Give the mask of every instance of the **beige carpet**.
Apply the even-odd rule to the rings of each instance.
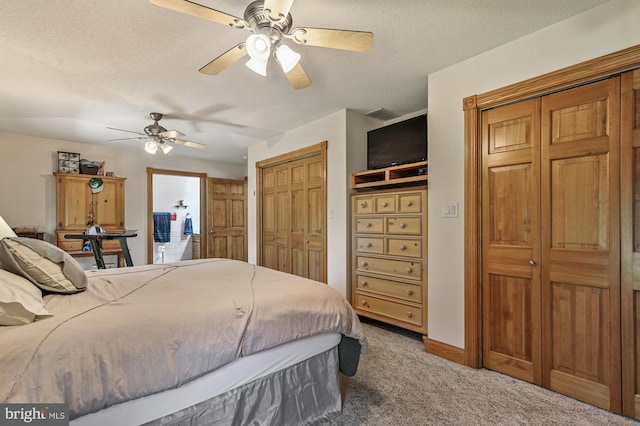
[[[334,425],[400,426],[405,425],[625,425],[640,426],[640,422],[623,417],[559,394],[492,371],[472,369],[426,353],[419,335],[399,330],[380,324],[363,320],[370,347],[369,354],[362,356],[357,374],[351,378],[343,379],[343,391],[344,405],[342,415],[328,423]]]

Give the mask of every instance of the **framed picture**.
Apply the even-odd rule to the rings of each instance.
[[[80,154],[78,153],[66,152],[58,151],[58,172],[63,173],[68,173],[79,174],[80,170],[80,165],[79,167],[80,159]]]

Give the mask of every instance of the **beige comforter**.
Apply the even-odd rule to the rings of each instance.
[[[367,352],[367,342],[357,317],[346,300],[335,289],[323,284],[242,262],[220,259],[210,259],[89,272],[89,284],[86,292],[70,295],[50,295],[45,297],[46,307],[55,316],[28,325],[0,327],[0,401],[7,403],[21,402],[36,403],[69,403],[71,419],[121,402],[175,387],[216,369],[239,357],[280,345],[293,340],[329,332],[338,332],[361,341],[362,353]]]

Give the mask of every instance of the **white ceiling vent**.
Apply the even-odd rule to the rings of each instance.
[[[387,121],[400,117],[400,115],[389,110],[383,108],[379,108],[379,109],[374,110],[367,113],[364,115],[383,121]]]

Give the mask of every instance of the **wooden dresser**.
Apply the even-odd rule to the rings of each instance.
[[[427,334],[427,192],[426,185],[403,188],[374,190],[352,194],[352,296],[352,304],[357,314],[368,317],[424,334]]]

